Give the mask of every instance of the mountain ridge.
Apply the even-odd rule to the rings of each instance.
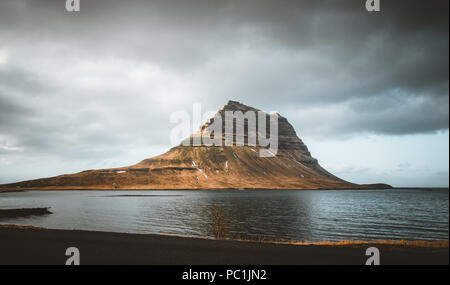
[[[297,135],[296,131],[286,118],[278,114],[261,113],[263,117],[270,120],[270,116],[277,116],[277,132],[278,144],[276,153],[271,157],[261,157],[260,153],[268,149],[258,143],[250,145],[251,135],[255,135],[251,129],[248,122],[244,120],[246,132],[241,146],[234,145],[228,146],[223,144],[218,146],[192,145],[194,138],[211,137],[211,129],[214,125],[214,120],[222,119],[222,128],[226,122],[226,111],[247,113],[247,111],[262,112],[261,110],[231,100],[218,111],[216,115],[201,126],[198,131],[165,153],[154,157],[145,159],[134,165],[126,167],[82,171],[78,173],[61,175],[54,177],[37,179],[1,185],[0,190],[114,190],[121,189],[125,190],[142,189],[200,189],[204,190],[221,189],[370,189],[393,188],[386,184],[355,184],[339,178],[325,170],[311,154],[307,147]],[[235,145],[239,140],[239,136],[233,127],[233,133],[225,131],[219,140],[225,143],[227,135],[233,138]],[[269,137],[271,128],[266,128]]]

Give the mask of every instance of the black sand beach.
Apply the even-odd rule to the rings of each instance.
[[[255,265],[270,264],[293,264],[297,265],[340,264],[362,265],[366,262],[365,250],[371,245],[345,245],[339,246],[317,245],[296,245],[233,241],[221,241],[204,239],[144,234],[133,234],[68,230],[38,229],[34,228],[1,226],[0,231],[0,264],[49,264],[64,265],[67,258],[64,253],[68,247],[76,247],[80,250],[81,264],[157,264],[161,265],[200,264],[207,265],[226,264],[251,264]],[[449,264],[449,253],[448,248],[434,248],[415,246],[385,245],[374,245],[380,250],[381,264]]]

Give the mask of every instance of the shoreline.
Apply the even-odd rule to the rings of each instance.
[[[224,191],[228,190],[241,191],[337,191],[360,190],[419,190],[423,191],[436,190],[449,190],[449,187],[395,187],[391,188],[344,188],[340,189],[326,188],[319,188],[297,189],[280,188],[276,189],[272,188],[218,188],[214,189],[192,188],[164,188],[148,189],[138,188],[134,189],[132,188],[116,189],[94,188],[68,188],[64,189],[58,188],[44,188],[46,189],[38,188],[40,189],[32,188],[10,189],[0,190],[0,194],[5,193],[16,193],[34,191],[102,191],[106,192],[135,191]]]
[[[381,264],[449,264],[448,240],[440,241],[360,241],[314,242],[254,241],[244,240],[219,240],[203,237],[192,237],[173,235],[139,234],[78,230],[49,229],[30,226],[0,225],[0,264],[64,264],[66,259],[65,250],[69,247],[74,246],[80,249],[82,264],[162,264],[166,265],[207,264],[292,264],[296,265],[337,264],[364,265],[366,258],[365,251],[368,247],[375,246],[380,250]]]
[[[409,247],[438,248],[449,248],[449,240],[374,240],[370,241],[364,240],[349,240],[331,241],[327,240],[321,241],[306,241],[284,240],[256,240],[237,238],[226,238],[218,240],[212,237],[164,233],[153,234],[151,233],[121,232],[112,232],[97,230],[75,229],[66,229],[50,228],[28,225],[6,224],[0,224],[0,229],[14,229],[37,230],[68,231],[76,231],[100,233],[122,234],[137,235],[143,235],[167,237],[172,237],[203,240],[226,241],[249,243],[279,244],[282,245],[309,246],[354,246],[369,245],[373,246],[378,245],[385,245]]]

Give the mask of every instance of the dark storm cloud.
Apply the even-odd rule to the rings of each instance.
[[[168,143],[170,125],[167,114],[178,109],[190,110],[192,101],[200,101],[213,110],[232,98],[266,110],[276,110],[287,115],[306,133],[317,135],[371,133],[399,135],[434,132],[448,128],[448,1],[381,1],[382,13],[365,12],[363,0],[343,1],[247,1],[176,0],[144,1],[81,0],[81,13],[66,13],[63,0],[9,0],[0,2],[0,50],[6,54],[5,63],[0,62],[0,129],[4,136],[13,137],[21,147],[35,151],[50,150],[79,157],[79,153],[95,145],[98,153],[123,146],[126,142],[145,136],[137,145]],[[157,74],[149,80],[147,74]]]
[[[2,122],[0,126],[0,130],[5,131],[12,128],[20,127],[20,122],[24,116],[32,110],[24,107],[13,102],[5,96],[0,92],[0,122]]]

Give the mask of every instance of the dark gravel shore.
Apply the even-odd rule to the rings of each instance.
[[[141,234],[132,234],[70,230],[58,230],[0,226],[0,264],[57,264],[64,265],[67,258],[65,254],[67,247],[76,247],[80,250],[81,264],[206,264],[307,264],[346,264],[363,265],[367,259],[365,252],[369,245],[352,245],[338,246],[316,245],[291,245],[260,243],[256,242],[222,241],[194,238]],[[449,253],[448,248],[433,248],[409,246],[376,245],[380,251],[381,264],[449,264]]]

